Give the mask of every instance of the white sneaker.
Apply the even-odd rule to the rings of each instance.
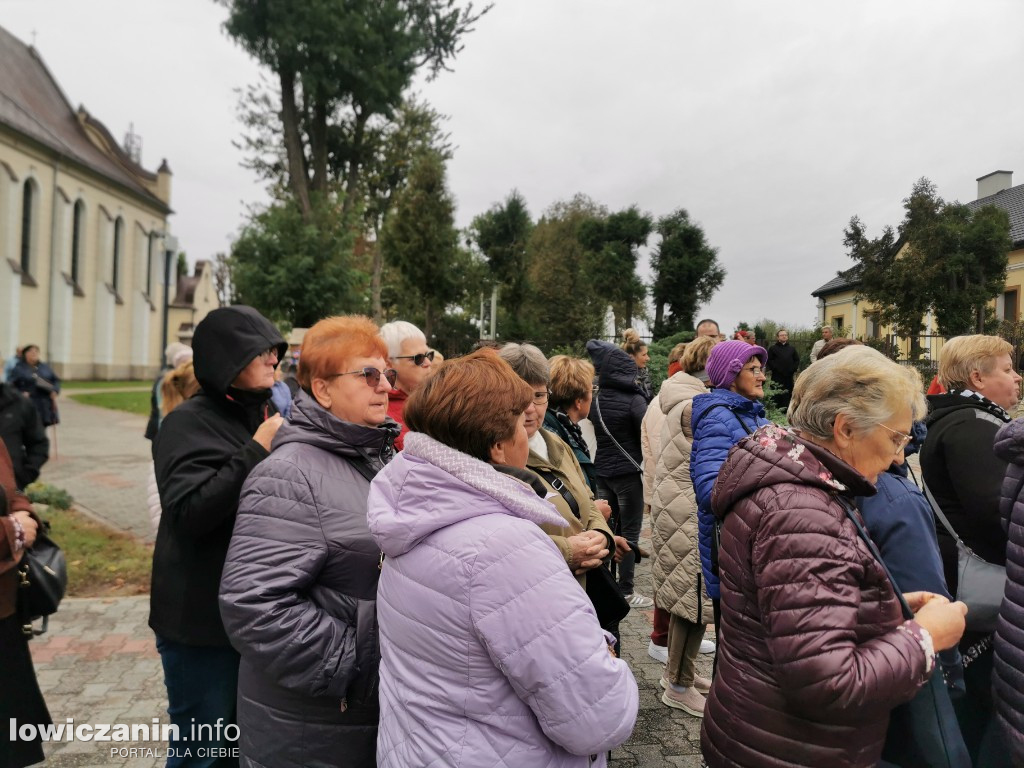
[[[716,644],[714,641],[707,639],[703,639],[700,644],[699,653],[704,654],[710,654],[716,652]]]
[[[667,659],[668,655],[667,646],[660,646],[655,644],[652,639],[649,643],[647,651],[649,656],[660,663],[667,663]]]
[[[624,595],[625,599],[631,608],[645,609],[653,607],[654,603],[653,599],[642,595],[638,593],[634,593],[629,595]]]

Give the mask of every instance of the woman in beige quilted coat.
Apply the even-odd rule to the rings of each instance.
[[[688,346],[682,361],[683,370],[663,383],[658,399],[664,417],[659,438],[660,449],[655,469],[652,493],[652,542],[654,551],[653,570],[656,605],[669,612],[668,661],[661,684],[665,691],[662,697],[663,703],[698,717],[703,717],[704,698],[711,681],[696,674],[695,661],[708,622],[712,620],[711,606],[702,582],[700,554],[698,548],[697,505],[689,469],[692,435],[690,421],[693,397],[707,391],[705,384],[693,374],[703,369],[715,340],[703,337]]]

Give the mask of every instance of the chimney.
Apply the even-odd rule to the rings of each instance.
[[[1012,171],[999,170],[988,174],[977,179],[978,185],[978,200],[994,195],[1001,191],[1011,188],[1012,184]]]
[[[166,159],[164,159],[157,172],[157,181],[156,196],[167,205],[170,206],[171,186],[171,181],[172,173]]]

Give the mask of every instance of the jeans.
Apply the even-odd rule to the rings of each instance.
[[[641,473],[637,472],[619,476],[598,478],[598,497],[607,499],[612,509],[612,514],[615,524],[613,531],[630,542],[637,543],[642,525],[644,507],[642,477]],[[631,595],[634,590],[635,555],[631,552],[624,556],[618,567],[620,589],[624,595]]]
[[[239,655],[233,648],[191,646],[170,641],[157,635],[156,644],[162,660],[168,697],[168,713],[171,723],[178,727],[178,739],[169,740],[166,768],[235,768],[239,765],[237,740],[230,740],[228,736],[237,736],[236,707]]]

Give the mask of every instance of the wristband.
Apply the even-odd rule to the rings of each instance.
[[[16,554],[25,548],[26,538],[24,528],[18,519],[12,515],[10,518],[13,524],[15,536],[15,540],[14,553]]]

